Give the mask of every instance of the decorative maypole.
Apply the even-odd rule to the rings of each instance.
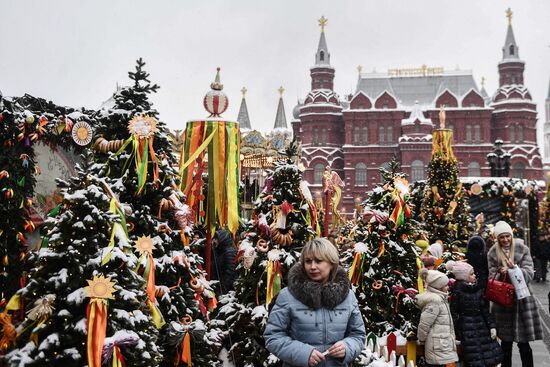
[[[239,225],[239,215],[238,206],[239,200],[240,156],[240,131],[238,123],[219,119],[228,106],[228,99],[223,91],[223,86],[220,82],[220,68],[218,68],[215,80],[211,85],[211,90],[206,94],[203,104],[205,108],[210,114],[209,119],[196,121],[188,121],[183,136],[183,147],[180,160],[180,167],[181,187],[192,209],[198,214],[199,222],[204,222],[207,228],[206,269],[210,270],[211,239],[217,226],[227,227],[234,235]],[[203,192],[204,186],[203,173],[207,173],[207,192]]]
[[[469,230],[469,206],[464,197],[464,190],[460,181],[457,161],[452,148],[453,135],[451,130],[445,128],[446,114],[442,104],[439,111],[440,128],[433,131],[432,137],[433,141],[432,152],[432,157],[428,168],[429,172],[424,192],[424,197],[421,209],[421,218],[427,231],[430,235],[430,242],[441,240],[448,244],[456,240],[464,241],[468,238]]]

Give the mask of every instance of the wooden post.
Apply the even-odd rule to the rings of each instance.
[[[324,237],[328,237],[329,229],[329,216],[331,207],[330,200],[330,192],[328,189],[325,193],[325,208],[324,233]]]

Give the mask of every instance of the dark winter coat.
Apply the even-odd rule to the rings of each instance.
[[[494,319],[489,312],[489,305],[484,296],[484,288],[477,284],[469,284],[463,281],[456,281],[453,287],[450,306],[457,340],[461,340],[462,350],[462,359],[468,367],[476,367],[495,366],[501,362],[502,358],[502,351],[497,341],[492,339],[490,335],[490,328],[496,328]]]
[[[283,366],[308,366],[309,358],[314,348],[323,353],[337,341],[343,341],[346,347],[345,357],[341,359],[333,358],[327,355],[324,363],[319,363],[317,367],[347,366],[359,355],[364,346],[366,336],[364,324],[360,313],[354,293],[350,290],[350,283],[346,273],[342,268],[338,269],[334,280],[324,284],[310,280],[304,272],[302,266],[299,262],[293,266],[289,272],[288,279],[288,287],[283,289],[278,295],[275,305],[270,313],[264,335],[267,349],[283,361]]]
[[[491,310],[494,314],[497,328],[497,334],[501,340],[509,342],[527,342],[542,339],[542,326],[536,303],[532,295],[528,297],[520,300],[516,300],[513,308],[506,308],[492,302]],[[528,285],[534,277],[533,262],[529,248],[516,239],[514,239],[515,252],[513,261],[521,270]],[[488,251],[489,275],[489,280],[497,273],[502,264],[499,264],[496,253],[496,249],[498,242]],[[500,279],[500,275],[497,275],[497,279]]]
[[[482,237],[478,236],[472,236],[468,242],[467,246],[467,250],[465,256],[468,262],[474,269],[474,270],[478,284],[485,289],[488,278],[488,264],[486,246],[485,242]]]
[[[237,252],[231,233],[226,230],[218,230],[213,238],[217,240],[217,245],[212,246],[211,267],[211,279],[220,281],[214,286],[217,295],[224,294],[231,290],[233,290],[235,281],[237,276],[235,259]]]

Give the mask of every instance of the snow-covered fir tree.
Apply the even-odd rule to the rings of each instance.
[[[424,228],[429,235],[430,243],[441,239],[446,245],[458,240],[464,246],[467,242],[469,236],[473,231],[473,227],[469,212],[469,205],[465,197],[463,187],[459,177],[458,164],[452,149],[452,131],[447,129],[438,129],[433,131],[433,141],[432,158],[429,164],[427,181],[424,189],[422,205],[420,212],[420,218],[424,224]]]
[[[180,365],[191,358],[193,366],[211,366],[218,362],[212,348],[215,342],[206,331],[204,322],[210,309],[215,308],[215,298],[202,270],[203,260],[190,240],[193,215],[177,186],[177,173],[174,168],[175,162],[170,150],[169,132],[164,123],[158,120],[158,114],[149,100],[149,95],[157,91],[159,87],[149,81],[149,75],[144,69],[145,63],[139,58],[134,72],[128,72],[133,85],[122,88],[114,94],[114,107],[99,111],[96,117],[99,123],[97,130],[99,137],[95,142],[97,164],[94,170],[101,176],[120,179],[120,200],[131,205],[133,213],[128,219],[131,228],[129,237],[133,241],[146,235],[153,240],[154,280],[150,276],[147,285],[150,292],[149,307],[158,311],[162,318],[157,324],[160,329],[160,349],[164,358],[162,365]]]
[[[47,219],[44,229],[43,248],[31,258],[34,263],[28,284],[17,293],[25,309],[25,318],[18,327],[17,347],[6,356],[7,366],[87,366],[88,333],[87,308],[89,300],[86,296],[87,281],[98,275],[111,279],[114,283],[114,299],[108,301],[107,309],[106,334],[108,339],[104,350],[107,354],[116,342],[127,365],[138,366],[155,366],[160,362],[161,356],[157,344],[158,332],[145,305],[147,297],[143,278],[134,271],[138,261],[126,234],[124,207],[112,194],[105,179],[100,179],[89,172],[90,156],[83,167],[76,166],[77,174],[68,181],[57,180],[64,202],[57,208],[58,214]],[[111,363],[110,358],[106,358],[105,363]]]
[[[228,349],[229,358],[236,367],[266,366],[278,364],[278,360],[265,349],[263,335],[268,315],[268,307],[276,297],[281,288],[285,286],[285,278],[288,270],[299,258],[301,249],[306,241],[314,236],[315,217],[312,211],[313,201],[307,185],[302,179],[302,173],[294,162],[295,145],[291,144],[286,153],[288,159],[284,162],[278,162],[274,170],[268,177],[264,188],[255,203],[253,224],[248,230],[244,239],[240,242],[238,255],[239,263],[237,268],[239,275],[235,285],[235,290],[220,298],[220,310],[212,324],[225,332],[224,346]]]
[[[393,331],[399,330],[405,335],[416,329],[416,324],[419,315],[414,303],[417,287],[418,269],[416,260],[418,255],[413,241],[419,225],[410,218],[409,197],[409,185],[397,162],[394,158],[386,170],[383,166],[380,170],[382,181],[373,190],[367,193],[367,198],[363,203],[364,210],[352,232],[355,244],[353,249],[347,250],[342,256],[349,269],[350,279],[355,288],[357,298],[367,331],[381,336]]]

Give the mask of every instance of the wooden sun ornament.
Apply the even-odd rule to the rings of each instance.
[[[152,137],[157,130],[157,120],[153,117],[146,115],[142,116],[138,115],[132,118],[129,123],[128,126],[129,131],[131,134],[140,138]]]
[[[87,359],[89,367],[101,367],[102,363],[102,354],[106,333],[108,315],[107,311],[108,299],[114,299],[113,293],[117,291],[114,288],[115,282],[112,282],[110,277],[105,278],[102,273],[98,276],[94,276],[92,280],[87,280],[88,285],[85,289],[90,300],[87,309]]]
[[[99,276],[94,276],[92,280],[87,280],[89,285],[85,288],[87,292],[87,297],[91,298],[110,299],[114,299],[113,293],[117,291],[114,288],[115,282],[111,282],[111,278],[109,277],[105,278],[101,273]]]
[[[73,125],[72,130],[72,137],[75,143],[81,146],[87,145],[91,142],[92,138],[92,130],[91,126],[87,123],[83,121],[80,121]]]
[[[136,241],[134,246],[137,251],[138,251],[140,255],[148,254],[152,254],[152,253],[155,248],[154,242],[150,236],[141,236],[143,237],[138,237]]]

